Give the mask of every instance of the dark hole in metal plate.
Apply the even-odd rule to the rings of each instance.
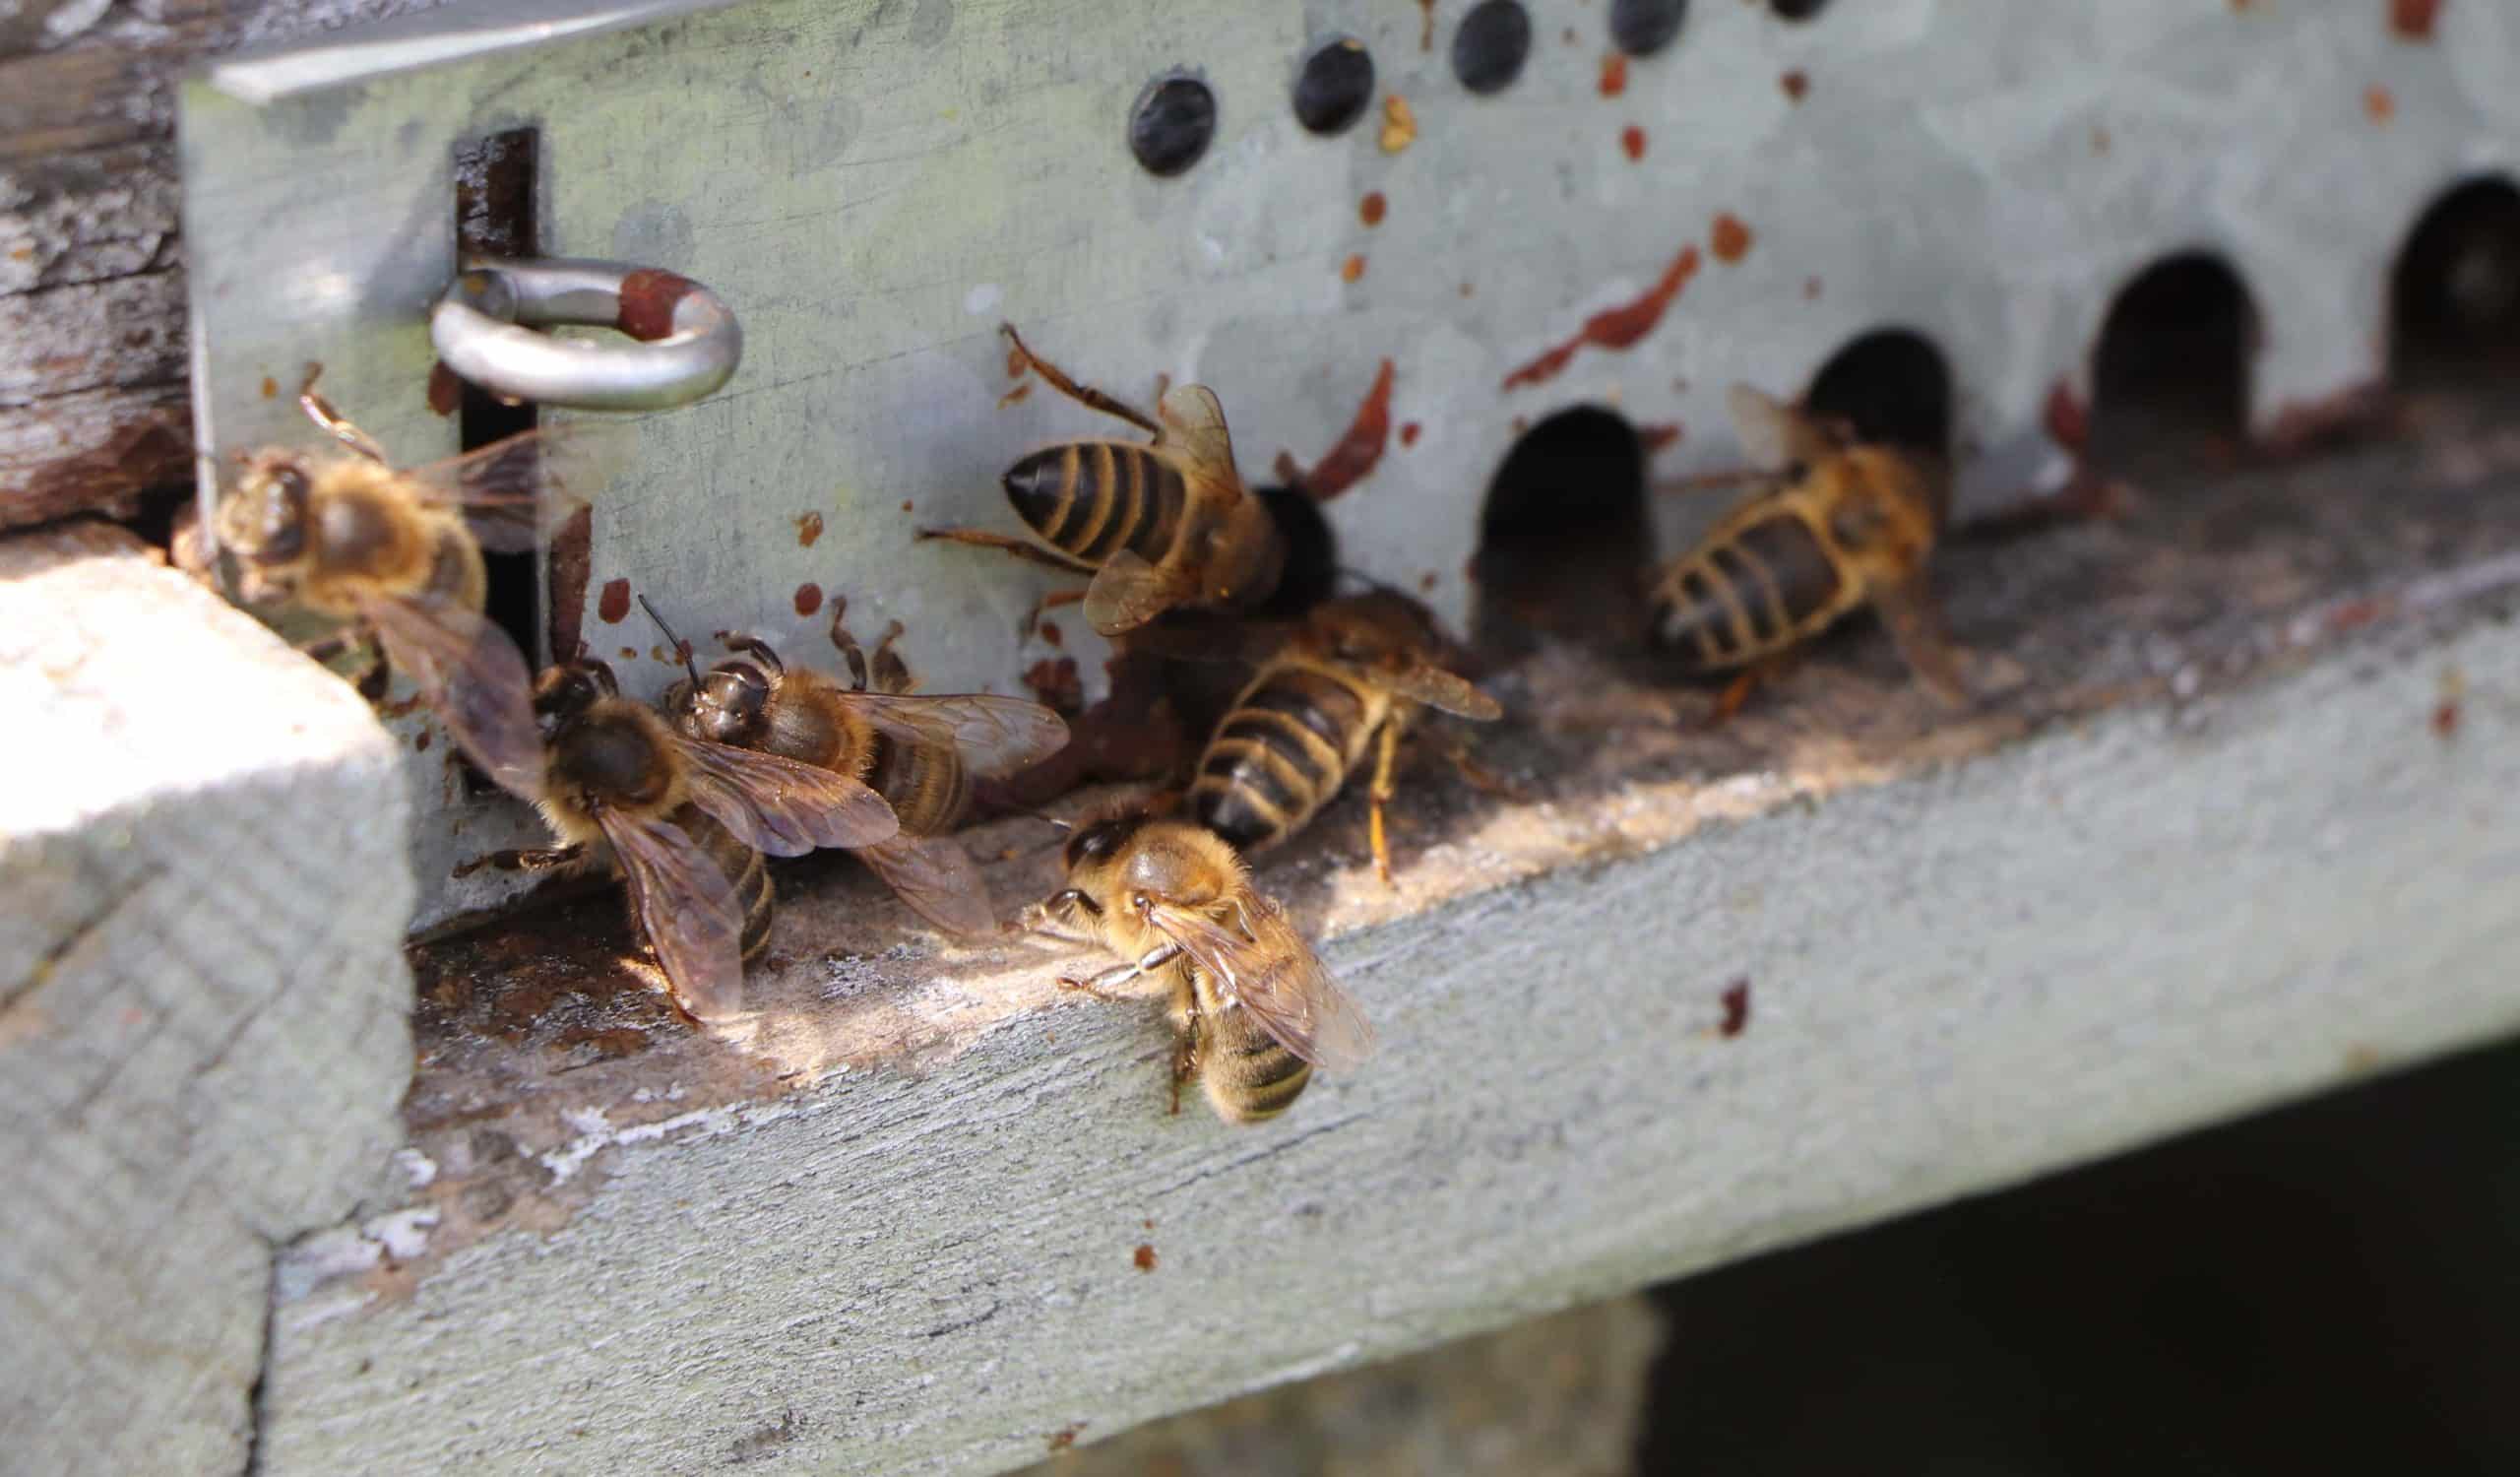
[[[1130,150],[1143,166],[1158,176],[1171,176],[1185,171],[1204,154],[1213,137],[1217,116],[1216,96],[1204,81],[1189,75],[1175,74],[1157,79],[1139,96],[1129,122]]]
[[[1513,83],[1528,58],[1532,36],[1531,19],[1519,0],[1484,0],[1465,15],[1455,34],[1451,50],[1452,67],[1465,89],[1479,95],[1494,94]]]
[[[1770,8],[1779,18],[1792,22],[1807,21],[1819,15],[1826,6],[1828,0],[1770,0]]]
[[[2488,373],[2510,373],[2520,356],[2520,191],[2507,177],[2471,178],[2446,191],[2422,216],[2409,234],[2396,266],[2392,288],[2391,373],[2400,383],[2454,382]]]
[[[1906,329],[1884,328],[1862,334],[1840,349],[1814,376],[1804,396],[1804,408],[1818,417],[1840,419],[1850,424],[1860,441],[1890,444],[1940,455],[1948,450],[1952,414],[1951,376],[1943,356],[1927,339]]]
[[[2256,318],[2246,288],[2228,264],[2212,253],[2194,250],[2170,256],[2147,268],[2118,292],[2105,321],[2093,357],[2092,438],[2099,455],[2109,456],[2135,426],[2146,441],[2166,444],[2175,438],[2236,442],[2245,425]]]
[[[1498,468],[1482,508],[1481,541],[1472,568],[1478,591],[1473,626],[1474,642],[1489,653],[1504,656],[1532,651],[1543,633],[1614,651],[1641,648],[1647,624],[1643,572],[1653,545],[1645,504],[1645,454],[1634,427],[1621,415],[1600,406],[1580,406],[1541,420],[1515,442]]]
[[[1257,614],[1262,618],[1295,618],[1332,594],[1338,575],[1336,536],[1315,499],[1298,487],[1269,486],[1252,491],[1272,518],[1288,549],[1279,587]]]
[[[1686,0],[1613,0],[1609,13],[1609,28],[1612,40],[1622,51],[1639,56],[1649,55],[1669,45],[1677,35],[1686,12]]]
[[[1292,90],[1292,105],[1298,123],[1310,133],[1327,136],[1343,132],[1361,116],[1370,100],[1376,79],[1371,55],[1359,40],[1342,36],[1321,43],[1304,59]]]

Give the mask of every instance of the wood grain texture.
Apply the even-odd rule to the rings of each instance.
[[[389,742],[354,694],[198,585],[164,568],[118,530],[77,523],[0,543],[0,702],[12,715],[12,778],[0,791],[0,1137],[14,1147],[0,1167],[0,1295],[11,1309],[0,1357],[0,1464],[26,1472],[239,1471],[250,1444],[276,1245],[348,1213],[399,1137],[396,1109],[410,1070],[409,975],[398,946],[411,892],[403,858],[409,824]]]

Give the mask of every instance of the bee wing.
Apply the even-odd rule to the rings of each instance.
[[[492,780],[511,793],[531,800],[541,791],[544,745],[532,709],[533,679],[525,661],[507,634],[482,614],[448,601],[427,598],[378,597],[362,602],[361,610],[396,670],[407,674],[464,751]]]
[[[1239,930],[1198,911],[1159,902],[1145,904],[1150,924],[1177,945],[1215,980],[1221,994],[1245,1010],[1279,1043],[1310,1063],[1335,1071],[1354,1067],[1372,1053],[1374,1035],[1360,1008],[1333,980],[1315,953],[1274,902],[1254,896],[1241,905]]]
[[[1222,405],[1212,391],[1198,384],[1180,384],[1167,389],[1158,403],[1158,418],[1164,423],[1156,443],[1173,448],[1189,459],[1196,471],[1231,489],[1241,487]]]
[[[1384,681],[1399,695],[1454,715],[1479,721],[1492,721],[1501,717],[1503,709],[1496,700],[1460,675],[1429,664],[1418,663],[1384,675]]]
[[[856,851],[857,857],[886,881],[902,900],[930,922],[950,931],[967,934],[986,934],[998,931],[992,902],[978,871],[962,846],[950,839],[901,836]]]
[[[1106,561],[1088,586],[1083,608],[1087,618],[1096,631],[1106,636],[1123,634],[1197,597],[1196,580],[1184,574],[1166,572],[1131,550],[1123,548]]]
[[[946,742],[957,748],[973,774],[992,778],[1012,773],[1061,750],[1070,738],[1066,723],[1052,710],[1028,700],[986,694],[904,695],[859,692],[845,698],[881,730],[912,742]]]
[[[630,464],[635,433],[627,422],[580,420],[521,432],[472,451],[403,473],[434,500],[461,505],[477,541],[490,552],[529,552]]]
[[[1728,411],[1740,443],[1753,464],[1764,469],[1779,470],[1813,461],[1832,450],[1825,439],[1799,411],[1746,384],[1735,383],[1727,392]]]
[[[742,909],[724,874],[679,826],[661,819],[644,819],[602,807],[596,815],[623,869],[638,922],[684,1009],[700,1021],[722,1019],[741,1009],[743,993]]]
[[[897,835],[900,824],[886,801],[854,778],[776,755],[676,736],[675,742],[686,767],[693,802],[747,845],[772,856],[796,856],[824,847],[863,847]]]

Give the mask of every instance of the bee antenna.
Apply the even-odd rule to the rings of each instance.
[[[652,620],[665,636],[684,666],[693,687],[697,690],[702,680],[693,658],[691,647],[680,639],[659,613],[643,592],[637,599]]]
[[[1015,812],[1044,823],[1064,832],[1072,832],[1077,829],[1076,823],[1036,809],[1025,808]]]

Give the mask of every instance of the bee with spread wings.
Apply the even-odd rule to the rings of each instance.
[[[741,1010],[743,967],[766,949],[775,901],[763,855],[793,856],[821,847],[866,847],[894,837],[899,822],[882,798],[852,778],[783,758],[690,738],[674,732],[657,711],[619,696],[610,668],[582,659],[545,670],[532,699],[543,755],[530,793],[560,845],[547,850],[499,852],[458,868],[459,877],[485,865],[519,870],[580,867],[607,850],[624,874],[634,922],[655,951],[678,1004],[700,1021],[723,1019]]]
[[[214,582],[221,549],[235,557],[239,595],[252,604],[284,604],[345,624],[304,649],[322,661],[358,647],[368,651],[363,674],[374,674],[379,656],[408,677],[469,757],[501,787],[528,796],[541,767],[541,743],[531,708],[533,677],[514,642],[484,615],[484,552],[532,551],[541,533],[578,505],[571,483],[593,484],[611,439],[582,423],[522,433],[456,458],[413,469],[396,469],[375,440],[341,415],[313,388],[321,366],[310,366],[298,400],[302,410],[348,453],[320,456],[277,447],[242,456],[242,475],[178,551],[183,562]]]
[[[1315,1067],[1344,1072],[1362,1062],[1374,1050],[1372,1027],[1274,901],[1254,890],[1232,847],[1199,825],[1132,811],[1079,828],[1064,849],[1069,885],[1038,906],[1036,925],[1041,931],[1092,938],[1131,962],[1066,985],[1098,995],[1140,975],[1158,975],[1171,987],[1170,1014],[1179,1040],[1174,1062],[1174,1108],[1180,1083],[1196,1076],[1218,1116],[1231,1123],[1257,1123],[1283,1114],[1304,1090]]]

